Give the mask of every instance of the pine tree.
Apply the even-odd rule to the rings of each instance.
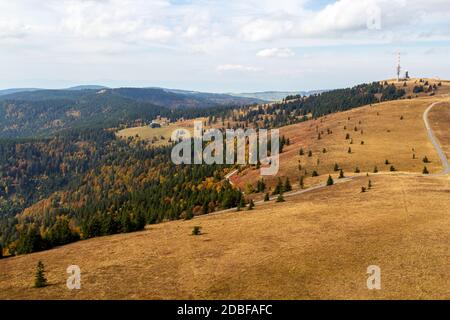
[[[285,201],[282,193],[280,193],[277,198],[276,202],[284,202]]]
[[[339,171],[339,166],[336,162],[334,166],[334,170],[335,172]]]
[[[249,203],[248,210],[253,210],[253,209],[255,205],[253,200],[251,199]]]
[[[43,261],[39,261],[36,268],[35,279],[34,286],[37,288],[41,288],[47,286],[47,280],[45,276],[45,268],[43,263],[41,262]]]
[[[283,186],[282,182],[280,178],[278,178],[278,181],[276,186],[272,194],[274,195],[279,194],[282,192],[283,192]]]
[[[342,169],[340,169],[339,175],[339,179],[341,179],[345,178],[344,173]]]
[[[292,187],[290,183],[289,178],[286,178],[285,183],[283,189],[284,192],[288,192],[292,190]]]
[[[332,186],[334,183],[334,181],[332,177],[331,176],[330,174],[327,181],[327,186]]]
[[[429,163],[430,162],[428,158],[427,157],[426,155],[423,159],[424,164],[425,163]]]
[[[304,176],[300,176],[299,181],[299,183],[300,189],[304,189]]]
[[[423,170],[423,174],[429,174],[429,172],[426,166],[425,166]]]
[[[270,201],[270,198],[269,193],[266,193],[264,199],[265,202]]]

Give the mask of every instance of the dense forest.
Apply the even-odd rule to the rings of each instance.
[[[147,142],[117,139],[113,133],[99,129],[95,130],[74,130],[47,140],[21,141],[2,141],[0,145],[2,152],[0,171],[2,177],[0,187],[1,211],[1,243],[11,254],[31,252],[70,242],[77,239],[142,229],[146,223],[155,223],[167,220],[191,217],[198,214],[206,214],[213,211],[232,207],[243,201],[242,193],[223,180],[225,165],[173,165],[170,160],[170,146],[157,148],[150,147]]]

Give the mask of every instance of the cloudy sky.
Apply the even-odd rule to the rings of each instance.
[[[81,84],[101,84],[109,86],[155,86],[217,92],[240,92],[274,90],[304,90],[343,87],[363,82],[394,77],[397,51],[402,53],[402,65],[414,76],[450,78],[450,0],[342,0],[338,1],[318,0],[58,0],[0,0],[0,88],[27,87],[45,87],[58,88]]]

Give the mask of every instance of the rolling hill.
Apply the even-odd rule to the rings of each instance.
[[[447,244],[450,240],[449,197],[450,175],[442,172],[442,162],[428,135],[423,117],[430,104],[434,106],[426,117],[446,156],[450,157],[450,137],[447,129],[450,124],[450,98],[447,84],[442,82],[442,89],[435,95],[418,94],[417,98],[383,102],[331,114],[312,120],[282,127],[281,131],[290,141],[281,155],[279,176],[265,181],[272,192],[278,177],[291,179],[295,191],[285,194],[285,202],[256,202],[255,210],[238,212],[234,209],[199,216],[187,221],[180,220],[147,226],[145,231],[85,240],[46,251],[0,260],[0,297],[14,299],[22,298],[114,299],[370,299],[449,299],[448,267],[450,259]],[[82,290],[66,290],[66,267],[73,264],[79,265],[82,272]],[[255,184],[261,178],[257,170],[247,168],[230,178],[234,184],[244,189],[248,183]],[[31,288],[37,260],[42,260],[46,266],[50,286],[42,289]],[[380,266],[382,273],[382,290],[367,290],[367,268],[370,264]],[[330,173],[337,184],[327,187],[322,185]],[[202,226],[202,236],[191,236],[193,226]],[[335,162],[348,178],[340,179],[334,169]],[[304,174],[306,191],[299,190],[298,178]],[[426,165],[431,175],[421,174]],[[257,199],[263,194],[245,194]],[[407,84],[406,91],[414,91]],[[298,154],[301,147],[306,154]],[[310,176],[315,169],[317,177]]]

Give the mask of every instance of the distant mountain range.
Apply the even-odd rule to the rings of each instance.
[[[269,91],[249,93],[230,93],[230,95],[240,97],[253,98],[262,100],[267,101],[279,101],[290,95],[298,95],[307,96],[319,93],[325,92],[327,90],[316,90],[312,91]]]

